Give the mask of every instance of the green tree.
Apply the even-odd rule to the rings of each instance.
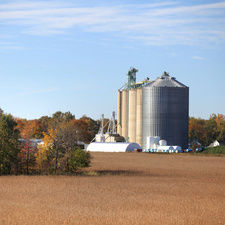
[[[51,122],[52,118],[47,116],[43,116],[37,120],[40,122],[42,130],[42,137],[43,139],[43,134],[47,132],[49,127],[49,125]]]
[[[60,133],[60,137],[62,141],[62,148],[64,151],[64,157],[62,157],[63,164],[65,165],[64,167],[64,171],[69,172],[70,168],[69,167],[69,160],[73,153],[73,149],[78,145],[78,134],[77,130],[76,125],[75,126],[76,120],[74,119],[66,123],[62,123],[59,129]]]
[[[210,117],[209,120],[206,120],[204,128],[204,132],[203,137],[204,141],[204,145],[207,146],[211,143],[217,139],[218,135],[217,125],[216,121],[214,117]]]
[[[70,112],[69,111],[64,113],[60,111],[55,112],[52,116],[52,122],[55,123],[64,122],[68,122],[72,120],[73,119],[75,119],[75,115],[74,115]]]
[[[225,124],[224,127],[221,129],[217,138],[218,141],[221,142],[225,143]]]
[[[90,153],[79,148],[74,148],[74,149],[69,161],[70,170],[73,172],[76,172],[79,168],[86,167],[90,166],[91,160],[91,155]]]
[[[4,112],[0,113],[0,175],[9,174],[13,172],[14,173],[18,173],[18,168],[19,160],[18,155],[20,151],[18,138],[19,136],[19,131],[15,128],[17,124],[11,115],[4,114],[2,113]]]

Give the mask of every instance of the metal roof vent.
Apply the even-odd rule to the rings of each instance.
[[[169,76],[169,73],[165,71],[164,70],[163,76]]]

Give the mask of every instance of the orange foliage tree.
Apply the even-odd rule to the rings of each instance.
[[[16,130],[17,128],[20,132],[21,150],[21,151],[19,155],[21,164],[20,167],[21,170],[25,172],[26,170],[26,174],[29,174],[30,170],[34,170],[35,158],[34,156],[36,149],[31,140],[31,139],[33,136],[34,131],[36,128],[36,123],[32,121],[28,121],[23,119],[20,119],[16,118],[17,125]]]

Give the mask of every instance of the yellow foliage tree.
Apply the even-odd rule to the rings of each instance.
[[[45,133],[44,131],[43,137],[44,135],[43,142],[38,145],[38,150],[36,154],[35,153],[36,161],[37,170],[41,172],[42,170],[46,170],[46,167],[49,167],[49,164],[51,164],[51,155],[53,155],[53,145],[57,135],[57,129],[49,129],[48,133]]]

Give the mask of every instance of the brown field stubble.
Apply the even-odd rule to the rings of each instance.
[[[85,169],[87,175],[71,176],[12,176],[0,177],[0,224],[105,224],[221,224],[225,224],[225,157],[211,157],[183,155],[170,155],[139,153],[92,153],[93,157],[92,164],[90,168]]]

